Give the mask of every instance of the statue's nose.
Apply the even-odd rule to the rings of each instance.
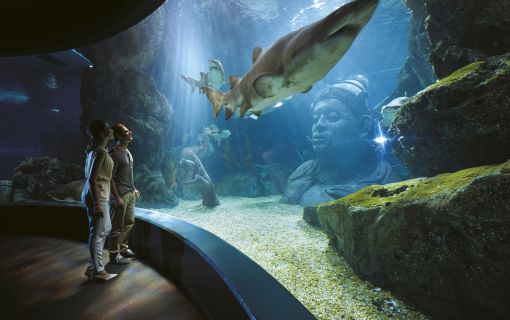
[[[312,128],[314,130],[321,132],[325,130],[326,128],[325,120],[324,116],[321,115],[318,119],[314,124]]]

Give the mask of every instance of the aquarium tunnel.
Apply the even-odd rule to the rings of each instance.
[[[0,8],[0,199],[0,304],[6,318],[191,319],[510,319],[510,195],[510,8],[507,1],[399,0],[255,0],[79,1],[73,4],[58,0],[42,1],[6,1]]]

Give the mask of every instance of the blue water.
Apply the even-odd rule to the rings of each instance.
[[[246,170],[243,165],[247,148],[255,164],[264,164],[270,158],[298,164],[312,157],[313,153],[306,137],[310,134],[312,124],[309,107],[320,90],[337,79],[356,73],[365,75],[370,83],[368,104],[372,109],[395,89],[397,76],[408,55],[408,44],[409,12],[402,2],[397,0],[382,1],[370,21],[338,64],[307,94],[298,94],[285,102],[281,108],[256,120],[248,119],[238,119],[224,120],[221,113],[217,120],[213,118],[211,105],[205,95],[191,94],[190,86],[180,78],[181,74],[198,78],[201,71],[207,71],[209,58],[221,60],[227,82],[230,75],[242,76],[250,66],[253,47],[268,47],[281,36],[324,17],[348,1],[286,0],[236,0],[232,1],[211,0],[207,1],[166,1],[165,8],[167,17],[164,35],[166,46],[152,68],[152,74],[161,90],[173,105],[175,119],[172,135],[173,146],[180,147],[196,145],[198,136],[204,128],[214,123],[222,130],[230,130],[232,133],[228,140],[231,148],[238,158],[238,170]],[[214,180],[218,181],[228,172],[223,158],[214,156],[202,160]],[[221,91],[228,91],[228,86],[224,85]]]

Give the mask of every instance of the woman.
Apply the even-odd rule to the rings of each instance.
[[[89,223],[89,239],[88,243],[90,255],[90,260],[85,275],[91,280],[104,281],[108,281],[116,277],[118,274],[111,274],[105,271],[103,261],[103,250],[106,239],[111,229],[111,223],[109,215],[109,200],[112,181],[113,161],[109,155],[105,148],[108,142],[113,139],[113,131],[103,120],[95,120],[88,125],[87,132],[90,138],[87,153],[85,168],[85,174],[86,180],[82,194],[82,202],[86,205]]]

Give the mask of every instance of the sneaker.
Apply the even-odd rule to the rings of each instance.
[[[123,257],[127,258],[131,258],[135,257],[135,253],[130,249],[129,248],[127,249],[120,252],[120,253]]]
[[[91,279],[93,274],[92,270],[87,269],[84,274],[89,280]]]
[[[91,280],[95,281],[104,282],[109,281],[117,277],[119,275],[117,274],[110,274],[104,270],[100,272],[99,272],[91,277]]]
[[[113,264],[126,264],[130,263],[130,259],[124,257],[120,255],[115,255],[117,256],[110,257],[110,263]]]

